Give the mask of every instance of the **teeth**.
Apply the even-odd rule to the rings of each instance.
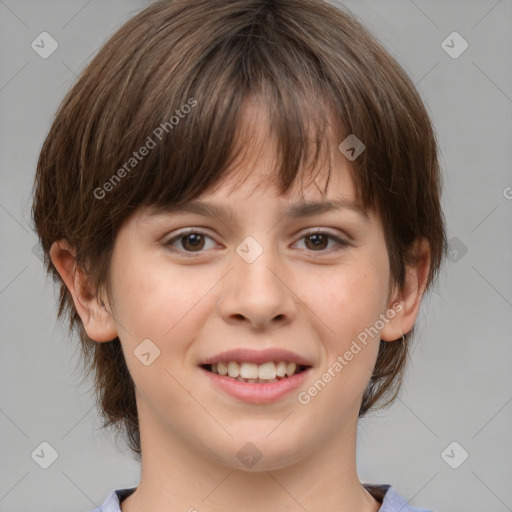
[[[235,378],[239,376],[240,374],[240,365],[236,362],[229,361],[227,365],[229,378],[230,377]]]
[[[296,363],[282,361],[276,362],[270,361],[262,364],[258,364],[245,362],[239,363],[235,361],[221,362],[211,365],[211,371],[223,376],[227,375],[238,380],[246,382],[256,382],[260,381],[273,382],[280,378],[294,375],[298,367]]]
[[[238,377],[235,379],[241,382],[252,383],[260,383],[263,381],[259,379],[244,379],[240,377]],[[278,382],[278,379],[274,378],[275,379],[268,380],[264,380],[265,384],[266,383]]]
[[[243,362],[240,366],[240,376],[245,379],[257,379],[258,377],[258,365],[253,363],[249,363]]]
[[[285,362],[280,361],[277,366],[276,371],[277,376],[280,377],[284,377],[287,371],[287,363]]]
[[[259,365],[258,370],[258,378],[264,380],[272,380],[276,378],[276,367],[274,363],[275,362],[269,362]]]

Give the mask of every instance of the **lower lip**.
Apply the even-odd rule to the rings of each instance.
[[[235,379],[217,374],[209,371],[203,368],[200,368],[212,381],[218,387],[230,395],[240,400],[251,403],[271,403],[282,398],[303,384],[308,375],[311,367],[302,372],[278,381],[270,383],[251,383],[241,382]]]

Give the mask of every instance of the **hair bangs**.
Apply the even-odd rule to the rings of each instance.
[[[251,165],[247,165],[247,154],[254,151],[255,141],[252,135],[253,122],[267,123],[268,138],[260,143],[260,151],[275,151],[276,167],[269,179],[284,195],[295,182],[298,174],[302,172],[301,179],[327,171],[327,187],[332,165],[332,153],[347,130],[340,123],[332,92],[326,87],[318,87],[322,82],[321,71],[316,59],[305,60],[299,47],[287,41],[288,51],[285,56],[273,52],[272,43],[243,27],[238,34],[231,34],[209,49],[202,63],[196,67],[181,90],[186,92],[170,100],[170,91],[176,91],[176,84],[167,84],[157,70],[147,88],[170,90],[168,95],[158,92],[143,98],[143,104],[133,117],[128,132],[136,137],[124,142],[125,147],[140,147],[149,136],[155,139],[177,108],[193,99],[198,104],[175,127],[164,134],[136,172],[115,192],[123,196],[125,205],[127,195],[131,196],[132,209],[144,204],[158,210],[189,201],[219,185],[227,177],[237,173],[243,180],[251,174]],[[247,121],[247,110],[253,107],[259,110],[257,118]],[[124,217],[127,211],[118,212]],[[298,79],[307,75],[308,80]]]

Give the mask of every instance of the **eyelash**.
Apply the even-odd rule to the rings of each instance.
[[[316,251],[307,251],[313,253],[329,253],[344,249],[350,245],[348,242],[328,232],[317,230],[319,231],[310,231],[301,236],[300,240],[313,235],[324,235],[338,243],[340,247],[337,249],[328,249]],[[204,236],[213,240],[214,239],[207,234],[197,229],[189,229],[179,233],[170,239],[164,245],[170,248],[174,242],[179,241],[183,238],[191,234],[196,234]],[[204,250],[196,252],[183,250],[182,251],[171,249],[175,252],[187,254],[187,257],[196,257],[204,252]]]

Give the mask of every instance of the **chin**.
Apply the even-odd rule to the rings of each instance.
[[[271,440],[270,438],[265,439],[266,434],[262,436],[254,438],[248,437],[243,438],[238,436],[228,441],[226,450],[221,453],[218,452],[218,445],[212,451],[214,461],[231,469],[250,472],[274,471],[284,469],[297,463],[305,456],[304,450],[297,452],[297,446],[301,446],[301,444],[293,441],[293,438],[285,436]],[[282,444],[284,439],[288,439],[286,445]]]

